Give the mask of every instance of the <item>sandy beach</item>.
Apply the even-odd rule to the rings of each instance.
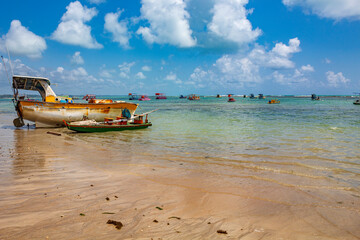
[[[310,181],[300,183],[297,175],[288,175],[286,181],[263,175],[250,174],[255,170],[237,165],[230,165],[210,156],[204,160],[193,156],[184,157],[149,154],[142,154],[140,149],[117,150],[79,140],[68,130],[62,128],[54,129],[15,129],[9,125],[1,128],[0,223],[0,239],[360,239],[360,197],[357,191],[340,186],[327,187],[321,176],[311,176],[318,181],[315,187]],[[107,224],[108,220],[120,221],[123,226],[118,230],[114,224]],[[49,131],[60,135],[48,134]]]

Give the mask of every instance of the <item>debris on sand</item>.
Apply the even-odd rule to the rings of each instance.
[[[58,133],[50,132],[48,130],[47,134],[52,134],[53,135],[60,136],[62,135]]]
[[[163,208],[157,206],[156,208],[159,210],[163,210]]]
[[[108,220],[107,223],[108,224],[113,224],[119,231],[123,226],[123,224],[119,221],[112,220]]]
[[[223,230],[217,230],[217,233],[222,234],[227,234],[227,231]]]
[[[156,220],[153,220],[153,222],[158,223],[158,220],[154,219]]]
[[[109,197],[104,198],[108,201],[110,200]]]
[[[110,212],[104,212],[101,214],[114,214],[116,213]]]
[[[81,216],[85,216],[85,214],[83,213],[78,214]]]
[[[180,220],[182,219],[180,217],[172,216],[173,217],[169,217],[168,219],[172,219],[172,218]]]

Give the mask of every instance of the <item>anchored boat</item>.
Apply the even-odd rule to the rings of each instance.
[[[71,98],[61,97],[57,96],[51,88],[50,85],[50,80],[46,78],[13,75],[14,103],[18,118],[14,119],[14,124],[16,127],[20,127],[24,125],[24,119],[34,122],[37,127],[59,127],[64,126],[64,120],[68,122],[79,121],[85,118],[97,121],[102,121],[105,117],[114,118],[120,115],[126,109],[131,118],[133,117],[138,105],[138,104],[121,101],[113,101],[110,99],[91,99],[86,103],[75,103]],[[19,97],[19,90],[27,90],[38,91],[41,96],[41,100],[32,100]]]
[[[158,110],[157,109],[152,111],[138,115],[129,118],[120,116],[113,120],[113,118],[105,118],[103,122],[98,122],[94,120],[86,120],[74,122],[70,122],[64,121],[64,125],[69,129],[78,132],[88,132],[86,133],[95,132],[101,132],[116,131],[131,130],[142,129],[147,128],[153,124],[148,121],[148,114]],[[127,114],[122,114],[125,115]]]

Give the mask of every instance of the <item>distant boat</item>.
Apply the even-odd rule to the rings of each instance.
[[[255,99],[258,98],[254,96],[254,94],[250,94],[249,98],[251,99]]]
[[[312,94],[311,96],[311,100],[320,100],[320,97],[318,96],[315,95],[317,94]]]
[[[129,100],[138,100],[139,96],[138,95],[133,93],[130,93],[128,94]]]
[[[264,95],[263,94],[259,94],[258,97],[258,99],[265,99]]]
[[[155,93],[156,99],[167,99],[166,95],[163,93]]]
[[[232,96],[234,95],[232,94],[228,94],[228,102],[235,102],[235,100]]]
[[[221,98],[221,95],[219,94],[217,94],[216,98]]]
[[[268,101],[268,104],[279,104],[280,102],[280,101],[276,99],[272,99]]]
[[[181,96],[178,98],[182,99],[186,99],[187,97],[183,95],[179,95]]]
[[[356,100],[352,103],[355,105],[360,105],[360,93],[358,93],[359,95],[359,99]]]
[[[194,94],[190,94],[188,97],[188,100],[200,100],[200,97],[199,96]]]
[[[147,95],[143,95],[137,100],[142,101],[147,101],[151,100]]]
[[[92,99],[96,99],[96,95],[92,94],[86,94],[85,97],[84,95],[82,99],[86,101],[88,101]]]

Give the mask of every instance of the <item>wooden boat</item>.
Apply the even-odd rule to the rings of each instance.
[[[131,118],[123,117],[117,117],[115,121],[113,118],[105,118],[103,122],[97,122],[93,120],[85,120],[81,121],[71,122],[64,121],[64,125],[69,129],[78,132],[88,132],[86,133],[95,132],[101,132],[116,131],[131,130],[142,129],[147,128],[153,124],[148,121],[148,114],[158,110],[157,109],[152,111],[135,116]]]
[[[188,97],[188,100],[200,100],[200,97],[199,96],[194,94],[190,94]]]
[[[148,128],[149,126],[153,126],[151,122],[143,123],[132,123],[126,122],[126,124],[114,123],[109,122],[103,123],[99,123],[95,121],[91,120],[86,120],[88,121],[84,121],[74,122],[72,123],[64,121],[65,126],[69,129],[78,132],[88,132],[86,133],[95,132],[102,132],[115,131],[132,130]]]
[[[276,99],[272,99],[268,101],[268,104],[279,104],[280,102],[280,101]]]
[[[357,99],[352,103],[355,105],[360,105],[360,93],[356,93],[359,94],[359,99]]]
[[[76,103],[70,98],[58,97],[51,88],[49,79],[45,78],[25,76],[20,76],[14,75],[13,78],[14,100],[15,108],[19,117],[13,120],[15,127],[20,127],[24,125],[24,119],[34,122],[37,127],[59,127],[64,126],[64,120],[68,122],[81,120],[85,117],[97,121],[102,121],[105,117],[114,118],[124,113],[133,117],[138,105],[139,104],[130,103],[122,101],[113,101],[110,99],[98,99],[92,98],[86,103]],[[41,100],[32,100],[18,97],[18,90],[27,90],[38,91],[41,96]]]

